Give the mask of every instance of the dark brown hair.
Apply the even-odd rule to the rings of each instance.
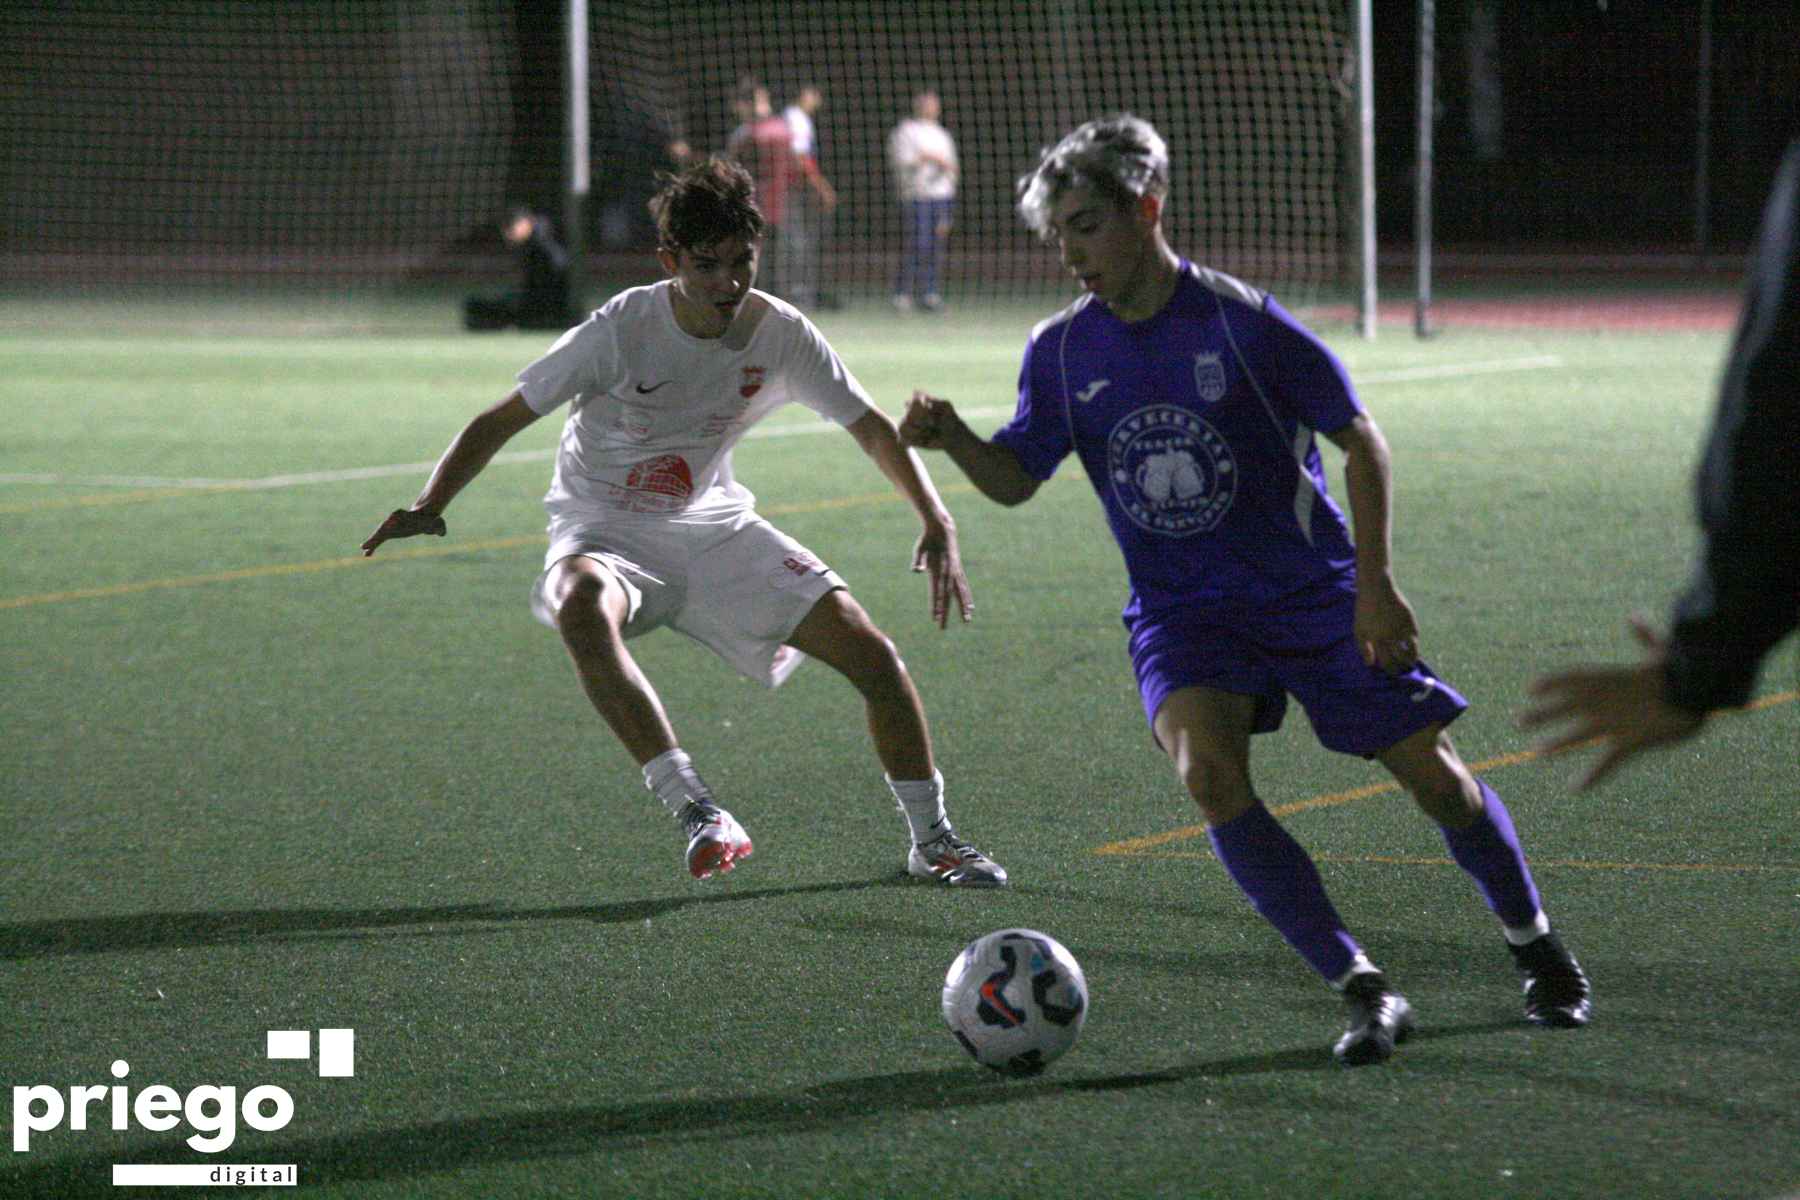
[[[754,183],[745,168],[728,158],[714,155],[677,172],[659,174],[660,189],[648,204],[655,220],[660,247],[675,253],[707,247],[732,236],[752,240],[762,237],[767,223],[755,200]]]

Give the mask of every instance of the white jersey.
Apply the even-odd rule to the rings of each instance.
[[[907,200],[941,200],[954,198],[956,191],[958,163],[954,139],[940,123],[909,116],[897,124],[890,135],[888,149],[890,162],[895,172],[901,198]],[[937,161],[927,161],[926,155],[949,164],[946,168]]]
[[[794,152],[798,155],[810,157],[815,156],[816,142],[816,127],[810,115],[796,104],[785,109],[782,115],[789,127],[792,138]]]
[[[784,403],[796,402],[845,427],[875,409],[871,398],[804,314],[780,300],[752,289],[722,338],[693,338],[675,323],[669,281],[620,292],[582,324],[570,330],[518,376],[520,396],[540,415],[571,403],[545,504],[553,522],[657,519],[706,524],[729,521],[753,508],[754,496],[732,476],[731,450],[747,429]]]

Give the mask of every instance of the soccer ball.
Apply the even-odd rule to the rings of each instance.
[[[1037,1075],[1074,1045],[1088,1013],[1088,990],[1082,968],[1062,944],[1042,932],[1016,928],[992,932],[971,942],[951,964],[942,989],[942,1013],[954,1036],[976,1061],[994,1070],[1014,1076]]]

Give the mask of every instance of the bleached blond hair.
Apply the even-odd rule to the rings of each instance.
[[[1073,187],[1086,186],[1122,206],[1148,194],[1167,195],[1169,180],[1169,162],[1166,141],[1148,121],[1129,113],[1118,113],[1088,121],[1062,138],[1056,145],[1042,150],[1037,165],[1017,181],[1018,211],[1025,222],[1040,238],[1049,236],[1050,210],[1058,198]]]

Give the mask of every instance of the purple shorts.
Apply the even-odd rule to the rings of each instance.
[[[1469,705],[1421,661],[1405,673],[1392,675],[1364,663],[1353,636],[1354,595],[1345,589],[1317,588],[1275,610],[1245,612],[1174,610],[1127,620],[1130,650],[1146,718],[1151,722],[1170,693],[1186,687],[1203,687],[1257,698],[1252,733],[1272,732],[1281,726],[1290,693],[1303,707],[1321,744],[1334,751],[1371,757],[1429,725],[1452,723]]]

